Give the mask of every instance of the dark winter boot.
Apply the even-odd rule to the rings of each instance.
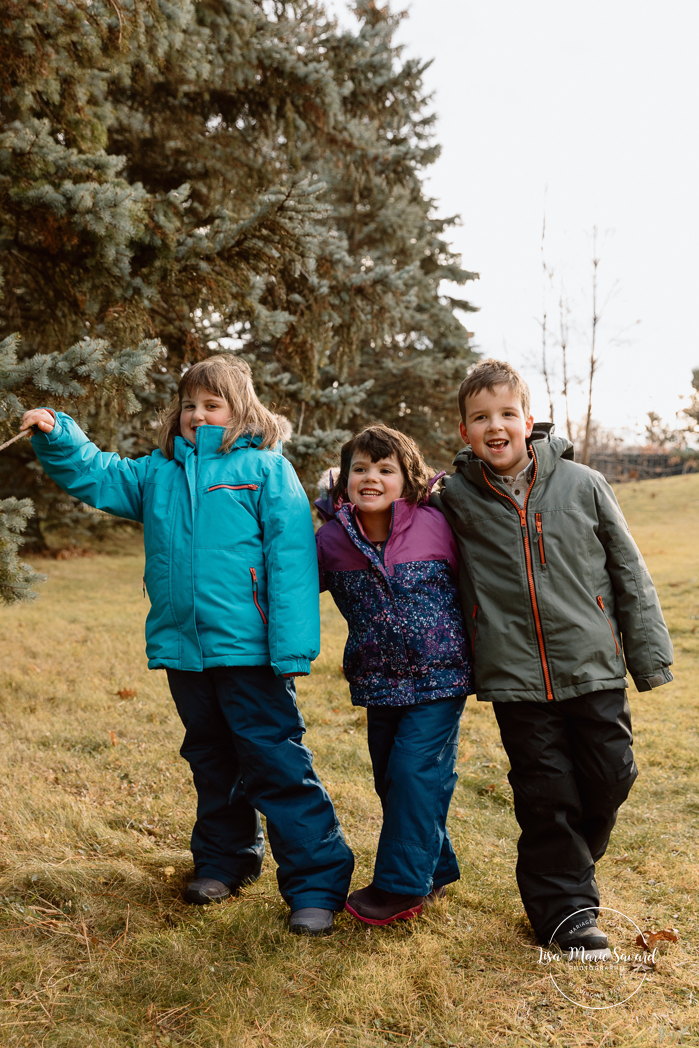
[[[426,897],[399,894],[386,891],[372,884],[350,894],[344,908],[355,917],[364,922],[373,925],[385,925],[399,919],[408,919],[421,913]]]
[[[611,960],[612,955],[609,946],[607,937],[597,926],[594,918],[583,918],[585,924],[581,927],[579,921],[571,929],[569,921],[562,925],[555,934],[553,941],[563,955],[567,955],[569,961],[594,962],[600,962]]]
[[[298,909],[291,914],[289,920],[289,931],[293,934],[301,935],[320,936],[328,934],[332,931],[335,915],[334,911],[322,908],[308,907]]]
[[[184,900],[190,904],[203,905],[213,902],[220,903],[231,896],[231,890],[226,884],[215,879],[202,877],[190,882],[183,894]]]

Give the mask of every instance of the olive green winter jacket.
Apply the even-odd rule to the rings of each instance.
[[[573,444],[561,437],[549,436],[529,443],[535,467],[522,510],[503,483],[468,447],[453,460],[458,472],[445,479],[443,490],[432,498],[454,529],[461,553],[460,586],[464,615],[473,646],[477,698],[486,701],[559,701],[595,691],[628,686],[624,661],[640,692],[671,681],[672,646],[652,581],[611,488],[601,474],[573,461]]]

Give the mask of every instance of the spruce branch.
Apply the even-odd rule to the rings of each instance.
[[[11,498],[0,500],[0,602],[7,605],[22,601],[34,599],[36,595],[30,588],[45,580],[46,576],[37,573],[27,564],[20,561],[17,554],[21,541],[21,534],[33,512],[32,500]]]

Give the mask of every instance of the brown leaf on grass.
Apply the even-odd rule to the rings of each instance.
[[[124,700],[134,698],[137,696],[137,689],[133,688],[123,688],[116,692],[117,696]]]
[[[679,939],[679,935],[677,929],[671,928],[657,931],[646,930],[637,936],[636,940],[636,944],[646,950],[652,950],[656,943],[663,941],[677,943]]]
[[[109,731],[109,734],[112,746],[116,746],[117,744],[117,737],[115,732],[113,731]]]

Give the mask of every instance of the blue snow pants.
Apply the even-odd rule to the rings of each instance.
[[[442,698],[431,703],[402,706],[367,706],[368,743],[374,774],[375,787],[383,808],[383,823],[376,857],[373,883],[384,890],[405,895],[427,895],[431,890],[460,879],[460,870],[446,826],[449,805],[458,777],[455,770],[459,737],[459,722],[467,697]]]
[[[234,888],[259,873],[265,849],[258,811],[265,815],[271,849],[278,866],[277,876],[280,892],[293,911],[307,906],[341,911],[346,898],[354,864],[353,855],[345,841],[331,801],[312,766],[312,755],[301,739],[306,728],[297,707],[294,680],[277,677],[269,666],[239,667],[214,667],[198,672],[167,669],[170,689],[186,731],[180,754],[189,762],[198,796],[197,815],[191,842],[197,877],[212,877]]]

